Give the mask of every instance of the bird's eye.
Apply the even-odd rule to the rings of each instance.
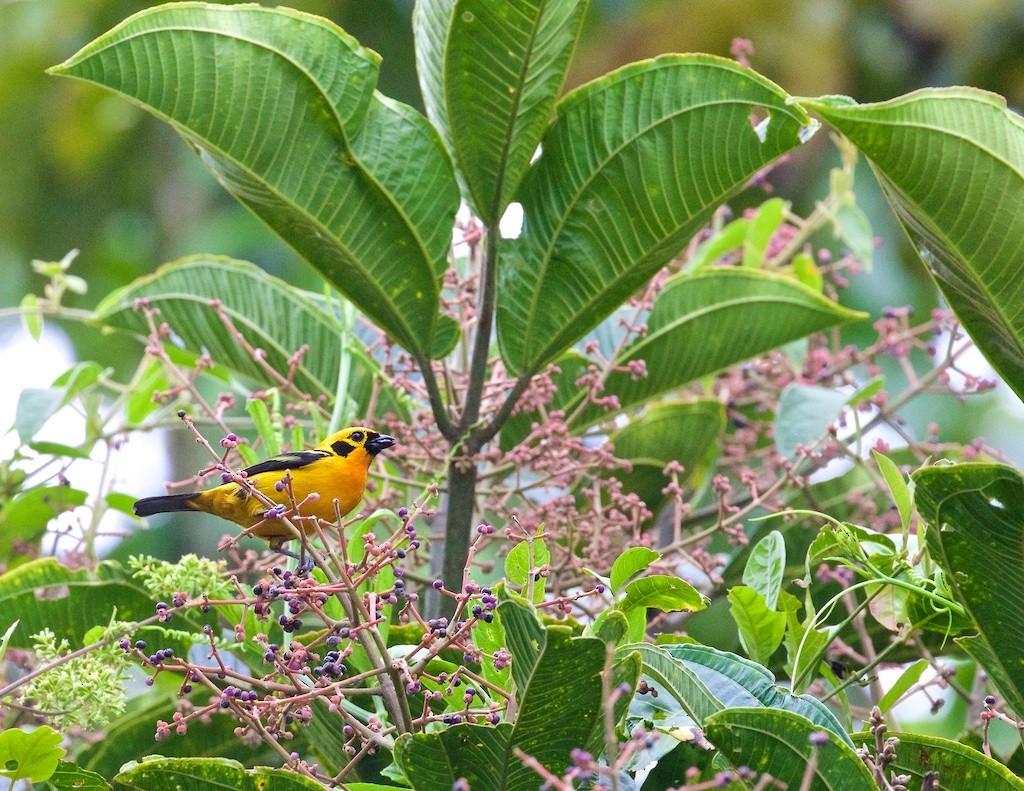
[[[362,442],[364,438],[364,433],[361,431],[357,431],[350,434],[350,439],[356,442]]]

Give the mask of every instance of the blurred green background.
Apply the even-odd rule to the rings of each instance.
[[[28,267],[31,259],[58,260],[72,247],[82,250],[72,270],[89,281],[89,294],[68,300],[75,307],[91,307],[112,289],[166,262],[191,253],[208,252],[248,259],[298,285],[318,287],[313,272],[220,188],[170,128],[123,100],[91,86],[45,75],[44,71],[132,13],[153,3],[130,0],[0,0],[0,269],[0,306],[16,305],[27,290],[40,291],[43,280]],[[585,31],[569,79],[569,88],[634,60],[672,51],[700,51],[728,55],[733,38],[749,38],[755,47],[752,66],[794,95],[847,94],[862,102],[885,99],[924,86],[968,84],[1002,93],[1013,108],[1024,104],[1024,4],[1018,0],[753,0],[592,0]],[[327,16],[384,56],[380,90],[393,97],[420,107],[412,50],[411,0],[312,0],[292,3],[295,8]],[[875,271],[856,280],[843,299],[876,315],[882,305],[913,304],[923,317],[935,303],[934,289],[905,243],[865,166],[858,177],[859,199],[885,245],[877,254]],[[944,438],[969,439],[978,434],[1021,436],[1015,401],[993,393],[962,409],[952,398],[922,399],[921,414],[909,418],[919,431],[932,419],[943,425]],[[819,134],[772,177],[777,192],[805,212],[826,190],[827,169],[838,161],[826,134]],[[79,357],[134,363],[140,350],[132,341],[77,329],[72,337]],[[0,323],[0,342],[17,324]],[[852,341],[870,338],[867,325]],[[753,203],[764,197],[754,192],[746,200]]]

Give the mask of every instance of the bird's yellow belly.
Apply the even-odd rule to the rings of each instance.
[[[333,523],[337,517],[333,500],[338,499],[340,513],[344,516],[359,504],[366,481],[366,470],[355,469],[341,458],[326,458],[292,472],[291,490],[295,500],[300,506],[299,515],[316,517]],[[261,521],[268,506],[258,498],[247,493],[236,484],[229,483],[204,492],[195,501],[199,509],[232,521],[247,529]],[[249,482],[261,493],[275,503],[290,506],[291,502],[287,490],[278,492],[275,485],[285,477],[283,471],[257,474]],[[275,531],[275,520],[269,520],[253,533],[263,538],[290,537],[290,532],[283,524]],[[313,493],[319,494],[319,500],[302,502]],[[305,525],[306,532],[312,532],[312,526]]]

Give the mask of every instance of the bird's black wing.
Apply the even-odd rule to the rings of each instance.
[[[331,454],[324,451],[314,450],[305,450],[303,451],[285,453],[271,458],[245,469],[246,477],[251,477],[264,473],[298,469],[321,459],[331,456]]]

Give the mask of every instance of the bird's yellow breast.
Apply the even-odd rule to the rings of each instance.
[[[333,500],[338,499],[340,513],[345,516],[359,504],[366,484],[369,458],[365,453],[353,453],[347,456],[328,455],[311,463],[290,471],[292,493],[302,516],[313,516],[332,522],[337,518]],[[227,483],[199,494],[195,499],[195,507],[199,510],[214,514],[248,528],[261,521],[268,506],[257,497],[251,495],[236,483]],[[285,478],[285,471],[271,471],[252,476],[249,481],[254,488],[275,503],[290,506],[288,491],[278,491],[276,485]],[[276,530],[274,520],[270,520],[253,533],[263,538],[290,537],[290,532],[282,525]],[[314,492],[320,497],[316,502],[302,502]]]

